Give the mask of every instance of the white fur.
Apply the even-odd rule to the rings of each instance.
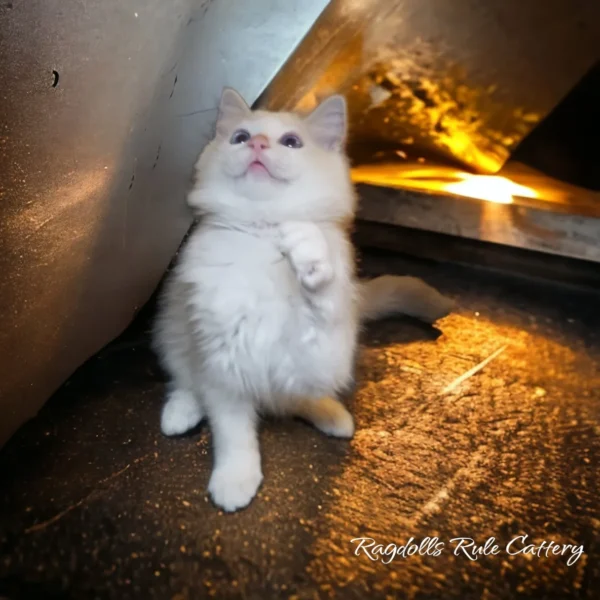
[[[213,434],[214,466],[208,488],[214,503],[230,512],[248,505],[263,480],[257,433],[257,412],[301,415],[327,434],[351,438],[355,427],[351,415],[336,397],[352,384],[360,311],[370,313],[365,300],[370,296],[355,278],[353,251],[347,231],[355,212],[355,197],[343,148],[345,132],[345,102],[339,97],[330,98],[306,119],[289,113],[252,112],[235,92],[226,89],[222,99],[215,138],[205,149],[196,165],[198,178],[188,202],[204,216],[198,228],[193,232],[166,287],[155,336],[157,350],[172,379],[173,389],[162,412],[162,431],[168,435],[179,434],[196,425],[206,414]],[[242,127],[252,135],[265,135],[271,143],[261,158],[271,174],[248,171],[253,152],[248,144],[230,144],[231,134]],[[302,137],[303,148],[289,148],[277,142],[290,131]]]
[[[198,425],[204,416],[201,403],[198,402],[193,392],[185,389],[178,388],[169,393],[161,415],[161,429],[164,434],[170,436],[183,434]]]

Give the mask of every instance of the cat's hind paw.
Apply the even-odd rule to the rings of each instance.
[[[355,428],[353,417],[348,410],[339,400],[329,397],[325,397],[315,400],[304,400],[300,402],[295,412],[297,416],[313,424],[318,429],[329,436],[344,438],[352,438],[354,434]]]

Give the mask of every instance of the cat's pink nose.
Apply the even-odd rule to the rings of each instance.
[[[268,138],[264,135],[260,134],[251,137],[247,144],[247,145],[255,150],[263,150],[269,148],[270,144]]]

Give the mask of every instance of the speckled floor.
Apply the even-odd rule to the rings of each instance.
[[[164,382],[147,345],[143,319],[76,373],[33,421],[23,428],[0,453],[0,598],[44,598],[193,599],[206,597],[252,599],[283,598],[485,598],[596,598],[600,587],[600,507],[597,474],[600,451],[600,296],[454,267],[440,266],[371,254],[362,262],[367,273],[391,271],[421,275],[457,299],[460,308],[432,329],[405,318],[378,324],[365,333],[357,393],[352,403],[359,428],[351,443],[327,438],[299,422],[266,422],[261,433],[265,483],[250,509],[226,516],[210,505],[204,492],[210,469],[209,435],[205,428],[183,439],[165,439],[157,429]],[[564,555],[508,554],[506,544],[522,535],[508,550],[519,552],[528,542],[584,545],[583,555],[568,549]],[[362,537],[398,546],[395,560],[371,552],[372,561],[354,539]],[[462,536],[499,548],[472,561],[453,539]],[[436,536],[444,544],[437,556],[433,544],[410,556],[401,547],[413,537],[417,544]],[[480,371],[444,394],[452,382],[502,347],[506,348]]]

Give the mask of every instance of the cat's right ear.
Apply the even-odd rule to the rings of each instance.
[[[251,109],[239,93],[233,89],[225,87],[222,93],[218,108],[217,125],[217,135],[228,135],[230,128],[230,122],[244,118],[251,113]]]
[[[314,138],[318,143],[327,149],[339,151],[343,148],[345,142],[347,125],[347,107],[345,98],[340,95],[334,95],[325,100],[306,117],[306,122],[311,130]]]

